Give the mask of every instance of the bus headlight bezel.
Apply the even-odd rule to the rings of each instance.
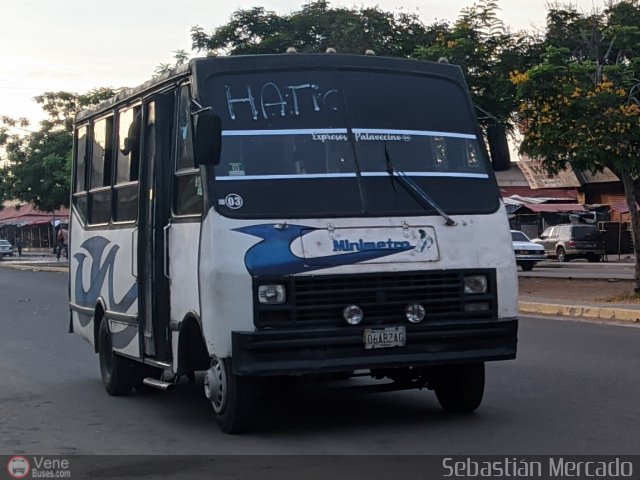
[[[465,276],[463,281],[464,287],[464,293],[467,295],[471,295],[486,294],[488,290],[488,280],[486,275],[479,274],[477,275],[473,275]]]
[[[364,313],[361,307],[354,305],[349,305],[343,309],[343,320],[350,325],[357,325],[361,323],[364,318]]]
[[[407,305],[405,309],[405,316],[408,321],[415,324],[422,322],[426,316],[426,309],[422,304],[418,303],[412,303]]]
[[[265,285],[260,285],[258,288],[258,300],[260,304],[265,304],[270,305],[281,304],[285,303],[286,299],[286,290],[284,285],[278,284],[267,284]]]

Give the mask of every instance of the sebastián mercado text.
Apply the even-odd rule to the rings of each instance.
[[[598,459],[591,460],[584,457],[579,458],[551,457],[541,460],[535,460],[513,457],[506,457],[498,459],[485,460],[446,457],[442,461],[443,477],[458,478],[494,478],[498,477],[511,478],[624,478],[634,477],[634,463],[615,457],[604,460]]]

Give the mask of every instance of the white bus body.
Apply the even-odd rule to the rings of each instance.
[[[366,373],[393,388],[433,388],[446,411],[473,411],[483,398],[485,361],[515,358],[517,338],[517,277],[507,218],[462,75],[456,66],[392,59],[339,55],[278,55],[198,60],[77,116],[74,157],[74,184],[70,239],[70,329],[88,340],[99,354],[103,381],[110,395],[123,395],[144,385],[165,388],[205,370],[204,387],[222,430],[233,433],[249,428],[259,382],[272,377]]]

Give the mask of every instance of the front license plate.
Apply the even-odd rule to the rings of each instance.
[[[401,347],[405,346],[406,340],[406,329],[403,325],[398,327],[390,327],[379,329],[365,329],[363,336],[364,345],[365,349],[385,348],[394,347]]]

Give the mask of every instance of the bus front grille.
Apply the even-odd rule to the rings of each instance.
[[[343,311],[347,306],[356,305],[363,309],[364,315],[362,325],[378,325],[405,322],[405,309],[409,304],[418,303],[426,308],[426,321],[441,321],[471,318],[495,318],[497,307],[496,303],[495,270],[452,270],[434,272],[406,272],[352,275],[319,275],[292,277],[284,283],[287,290],[287,301],[281,305],[257,305],[255,323],[258,328],[290,328],[348,326],[343,318]],[[487,276],[488,290],[486,294],[464,295],[464,276],[479,274]],[[484,304],[485,309],[468,309],[466,304]]]

